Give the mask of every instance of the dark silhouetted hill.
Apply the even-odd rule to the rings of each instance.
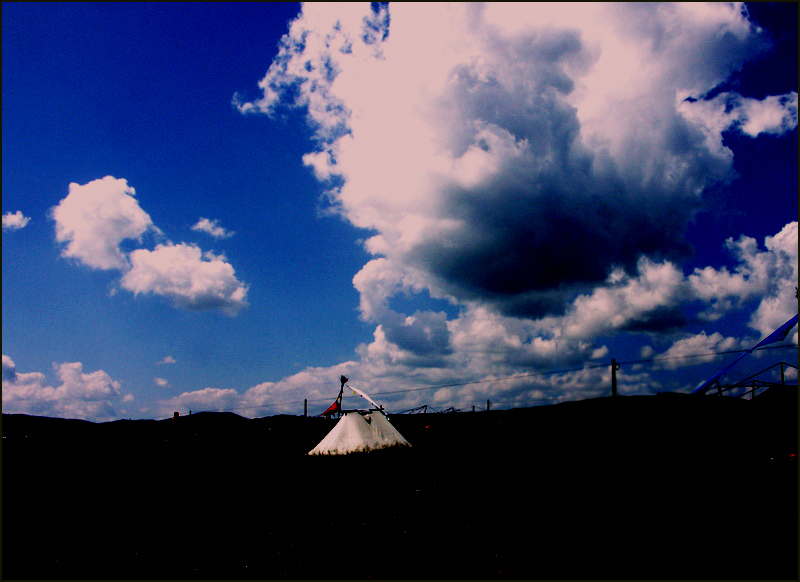
[[[283,415],[249,420],[232,413],[199,413],[172,419],[99,423],[3,414],[3,577],[46,579],[248,578],[545,579],[797,579],[797,390],[796,386],[769,390],[754,400],[676,394],[607,398],[533,408],[470,413],[395,415],[389,419],[414,446],[343,457],[306,457],[336,421]]]

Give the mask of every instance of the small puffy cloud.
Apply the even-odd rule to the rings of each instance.
[[[796,91],[782,96],[769,96],[762,100],[750,99],[743,99],[741,129],[745,133],[752,137],[756,137],[762,133],[777,134],[783,134],[796,128],[798,121],[798,95]]]
[[[2,215],[2,228],[3,232],[9,232],[19,230],[25,227],[30,222],[30,218],[23,215],[22,211],[13,212],[7,212]]]
[[[181,243],[178,244],[157,245],[153,251],[138,249],[130,253],[131,268],[122,277],[121,286],[137,295],[142,294],[150,294],[162,296],[172,300],[175,306],[190,310],[201,310],[219,308],[232,316],[246,306],[247,286],[238,280],[231,265],[217,256],[205,254],[196,245]]]
[[[76,418],[100,422],[112,420],[116,418],[116,408],[121,396],[121,383],[112,379],[106,372],[100,370],[89,373],[83,373],[83,365],[79,362],[54,364],[54,369],[60,383],[55,387],[49,384],[44,374],[38,372],[24,373],[17,372],[14,362],[7,356],[3,354],[3,373],[2,390],[3,412],[8,413],[20,413],[67,418]]]
[[[176,362],[175,358],[171,355],[167,355],[159,362],[157,363],[160,365],[175,364]]]
[[[154,379],[154,383],[158,386],[164,388],[168,388],[170,385],[168,381],[168,380],[162,378],[156,377]]]
[[[129,239],[140,240],[144,233],[155,228],[149,215],[141,209],[135,197],[135,190],[123,179],[108,176],[82,185],[74,183],[69,185],[69,194],[50,210],[56,225],[56,241],[67,244],[62,251],[62,256],[76,259],[83,264],[96,269],[125,269],[128,265],[127,257],[120,247],[121,242]]]
[[[204,232],[216,239],[224,239],[232,237],[235,233],[226,229],[220,225],[218,220],[212,220],[201,217],[198,222],[191,227],[193,231]]]

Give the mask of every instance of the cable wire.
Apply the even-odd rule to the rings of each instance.
[[[524,378],[566,373],[610,367],[611,363],[603,363],[571,368],[519,374],[488,379],[468,381],[454,383],[386,391],[373,393],[374,396],[380,396],[464,386],[468,385],[490,383]],[[728,351],[713,352],[675,356],[664,356],[638,360],[634,360],[617,362],[618,365],[628,365],[659,362],[669,360],[719,356],[747,352],[751,350],[726,350]],[[220,409],[216,411],[230,411],[281,406],[286,406],[303,404],[305,401],[291,401],[293,402],[276,403]],[[761,347],[751,351],[786,348],[797,348],[799,344],[783,344],[785,345]],[[309,402],[329,401],[329,398],[305,399]]]

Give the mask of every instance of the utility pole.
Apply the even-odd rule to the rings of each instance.
[[[620,369],[620,365],[616,361],[616,360],[612,358],[611,372],[612,386],[612,397],[617,397],[617,383],[616,372]]]

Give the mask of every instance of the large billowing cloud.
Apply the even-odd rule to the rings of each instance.
[[[781,132],[796,126],[796,94],[753,100],[726,93],[706,102],[703,96],[728,78],[758,46],[758,34],[738,5],[588,4],[579,9],[564,4],[523,3],[482,5],[402,4],[376,10],[364,5],[305,5],[283,42],[279,53],[262,82],[263,98],[250,102],[236,101],[243,112],[272,112],[286,102],[305,107],[320,147],[303,158],[328,185],[337,210],[356,226],[376,232],[365,245],[372,254],[386,258],[402,279],[418,279],[432,294],[462,302],[483,302],[508,315],[532,317],[563,313],[570,298],[588,286],[603,282],[616,268],[634,274],[641,256],[678,261],[689,252],[682,232],[701,204],[702,189],[729,177],[732,155],[721,143],[721,132],[733,128],[754,136],[763,131]],[[382,286],[385,269],[369,269],[359,275],[361,288]],[[369,273],[382,278],[370,283]]]
[[[704,190],[733,180],[733,153],[722,140],[726,131],[753,138],[797,128],[797,93],[755,97],[717,89],[769,45],[761,30],[749,21],[744,5],[723,3],[583,4],[579,8],[565,3],[409,4],[377,8],[373,5],[305,4],[260,85],[261,97],[247,101],[237,94],[233,103],[244,113],[274,114],[285,106],[303,108],[318,141],[302,159],[327,189],[325,198],[344,219],[370,233],[364,247],[374,256],[354,278],[362,320],[376,323],[373,342],[358,347],[359,362],[345,366],[351,377],[387,394],[397,407],[420,402],[415,393],[395,393],[398,379],[406,388],[462,383],[461,387],[421,393],[426,401],[461,403],[490,396],[510,399],[569,399],[604,392],[610,380],[605,368],[492,382],[520,370],[576,366],[610,355],[604,340],[620,332],[649,334],[676,368],[688,350],[716,351],[748,346],[797,312],[792,286],[797,284],[796,222],[764,241],[765,250],[747,235],[727,244],[737,267],[698,269],[686,277],[680,263],[691,251],[683,236],[702,203]],[[709,322],[749,308],[754,337],[736,340],[716,333],[685,333],[687,308]],[[394,300],[421,294],[446,302],[446,309],[401,314]],[[298,395],[292,379],[258,386],[259,403]],[[628,389],[648,393],[665,387],[649,374],[626,372]],[[648,357],[658,352],[643,342]],[[463,387],[464,378],[481,380]]]
[[[160,244],[152,251],[140,248],[127,252],[120,248],[123,242],[131,240],[142,242],[142,237],[148,230],[158,235],[162,234],[136,200],[134,189],[128,185],[126,180],[109,176],[83,185],[70,184],[68,195],[50,211],[55,222],[57,242],[66,243],[61,256],[77,259],[81,264],[98,269],[122,271],[121,287],[137,294],[164,296],[171,300],[176,307],[191,310],[218,308],[231,315],[235,314],[246,305],[247,286],[236,278],[232,267],[223,256],[201,251],[197,246],[189,244]],[[192,229],[208,232],[215,238],[225,238],[232,235],[214,221],[202,218]]]
[[[433,3],[390,6],[307,4],[292,25],[260,86],[262,97],[248,102],[237,95],[234,102],[243,113],[274,113],[286,105],[304,108],[319,145],[303,159],[328,188],[327,198],[346,220],[371,232],[365,248],[375,256],[355,277],[362,319],[377,323],[374,342],[359,349],[361,368],[405,373],[425,368],[430,381],[457,368],[463,375],[497,373],[522,366],[577,362],[608,353],[593,340],[621,331],[677,330],[684,322],[682,306],[694,300],[709,303],[704,315],[711,320],[767,289],[748,283],[749,294],[710,294],[713,281],[726,275],[713,269],[685,279],[679,263],[690,251],[682,233],[701,205],[704,189],[732,178],[732,152],[723,144],[723,131],[738,131],[750,137],[793,130],[797,124],[797,93],[756,98],[712,91],[767,45],[740,4],[593,4],[502,3],[458,5]],[[443,310],[402,314],[392,308],[392,298],[423,292],[458,307],[459,315],[449,321]],[[785,302],[784,294],[770,293],[750,325],[762,332],[760,313],[772,313],[769,297]],[[782,272],[772,285],[796,280],[796,273]],[[782,304],[770,321],[791,313],[791,306]]]
[[[481,383],[435,391],[434,402],[473,402],[490,395],[518,403],[526,398],[567,399],[597,395],[608,388],[608,370],[589,367],[582,371],[491,382],[522,369],[569,368],[610,354],[603,340],[621,332],[661,334],[660,350],[669,357],[694,349],[724,350],[764,336],[796,312],[795,295],[786,291],[796,284],[796,222],[765,242],[766,251],[746,235],[727,245],[739,267],[698,269],[687,277],[680,266],[691,251],[683,236],[687,226],[703,205],[703,191],[734,179],[733,153],[722,140],[726,131],[753,138],[797,128],[797,93],[757,98],[717,89],[769,44],[740,4],[714,3],[570,3],[401,4],[386,6],[312,3],[292,22],[254,100],[233,97],[240,112],[274,114],[284,107],[300,107],[316,135],[316,147],[302,158],[326,189],[325,198],[344,219],[370,233],[364,246],[374,256],[354,278],[362,320],[376,323],[373,342],[358,347],[359,362],[344,373],[379,393],[403,387],[446,385],[472,377]],[[689,306],[710,322],[732,311],[751,308],[753,337],[745,340],[682,332]],[[275,402],[300,393],[291,379],[259,386],[257,402]],[[421,294],[444,302],[444,309],[401,314],[394,300]],[[648,393],[663,387],[649,375],[627,371],[628,388]],[[420,401],[415,392],[389,396],[397,409]]]

